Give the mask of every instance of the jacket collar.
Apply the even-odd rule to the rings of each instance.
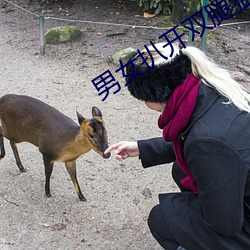
[[[206,113],[219,97],[221,97],[221,96],[216,90],[211,87],[209,87],[202,82],[202,83],[199,89],[198,94],[194,111],[191,117],[188,125],[184,131],[178,137],[184,141],[185,141],[185,139],[190,130],[195,122],[202,116]]]

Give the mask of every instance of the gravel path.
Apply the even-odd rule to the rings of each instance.
[[[154,250],[161,249],[151,235],[147,226],[147,217],[152,207],[158,203],[158,193],[178,191],[170,176],[171,166],[159,166],[146,170],[142,168],[138,159],[129,159],[124,162],[119,162],[112,157],[106,161],[91,151],[77,160],[78,180],[88,203],[79,201],[70,178],[62,164],[56,163],[51,180],[52,199],[44,196],[44,169],[41,155],[34,146],[24,143],[19,145],[19,151],[26,173],[20,173],[15,163],[8,141],[6,139],[6,157],[1,160],[0,195],[0,249],[101,249],[133,249]],[[103,114],[107,126],[110,144],[123,140],[135,140],[161,136],[161,131],[156,127],[158,114],[147,109],[144,104],[131,97],[124,86],[124,79],[117,73],[116,78],[121,85],[121,91],[115,95],[111,93],[103,103],[91,81],[109,68],[113,73],[118,68],[110,62],[110,55],[133,44],[136,49],[148,43],[151,38],[155,38],[156,31],[127,30],[110,27],[94,27],[80,26],[86,31],[81,41],[68,44],[46,46],[46,56],[39,55],[39,31],[37,18],[24,12],[9,6],[0,10],[0,80],[1,94],[14,93],[29,95],[44,101],[58,109],[76,121],[76,109],[85,116],[90,118],[92,105],[99,107]],[[218,63],[228,66],[229,70],[237,71],[236,64],[249,66],[250,52],[249,26],[245,25],[244,28],[222,29],[209,35],[208,52]],[[131,22],[150,25],[150,21],[138,17],[138,9],[123,8],[120,15],[113,11],[99,13],[101,1],[89,0],[89,4],[82,10],[76,6],[68,10],[74,13],[81,10],[81,16],[93,21],[94,14],[97,19],[117,22],[127,18],[126,22]],[[127,32],[127,35],[111,37],[106,34],[117,32]],[[243,74],[242,83],[249,87],[248,77]],[[59,24],[48,22],[46,28]],[[158,36],[164,32],[158,30]],[[117,9],[123,1],[119,1]],[[103,7],[112,8],[108,5]]]

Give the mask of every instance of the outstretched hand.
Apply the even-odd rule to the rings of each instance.
[[[107,154],[114,150],[115,150],[115,155],[118,160],[123,160],[129,157],[134,157],[139,156],[139,151],[137,142],[122,141],[122,142],[117,143],[112,145],[108,148],[106,150],[104,153],[105,154]]]

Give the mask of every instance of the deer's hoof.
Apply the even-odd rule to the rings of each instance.
[[[86,202],[88,200],[83,196],[78,198],[81,200],[79,201],[83,201]]]
[[[52,197],[50,193],[46,193],[46,195],[49,199],[50,198]]]

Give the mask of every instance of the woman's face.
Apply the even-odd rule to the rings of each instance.
[[[148,108],[159,112],[163,112],[164,109],[166,104],[165,103],[161,103],[149,102],[146,101],[145,103]]]

